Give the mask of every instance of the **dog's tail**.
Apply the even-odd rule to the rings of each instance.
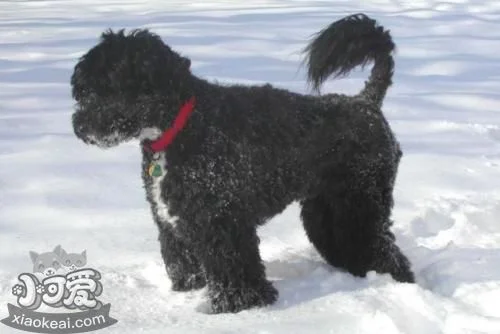
[[[392,83],[394,64],[392,53],[395,47],[389,32],[377,24],[376,21],[363,14],[354,14],[346,17],[333,23],[318,33],[316,38],[304,49],[307,55],[305,60],[308,66],[308,79],[315,90],[319,90],[322,83],[331,75],[337,77],[348,74],[352,69],[359,65],[364,66],[370,62],[374,62],[370,77],[360,95],[375,103],[380,107],[388,88]]]

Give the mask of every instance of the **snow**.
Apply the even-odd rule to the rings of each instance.
[[[101,332],[120,333],[395,333],[500,333],[500,130],[500,2],[493,0],[339,0],[335,1],[275,0],[243,1],[215,0],[190,3],[184,1],[80,0],[0,1],[0,227],[0,319],[7,315],[6,303],[15,301],[10,291],[20,273],[31,270],[29,251],[47,252],[59,244],[72,253],[87,250],[89,264],[103,274],[104,302],[111,302],[111,315],[119,322]],[[140,178],[140,153],[136,141],[108,150],[86,146],[73,135],[70,120],[73,104],[70,94],[69,78],[77,58],[95,44],[98,36],[106,28],[150,27],[175,49],[191,58],[196,74],[222,82],[269,83],[299,92],[309,92],[299,54],[311,35],[342,16],[364,11],[392,31],[397,46],[395,84],[388,93],[383,109],[405,150],[395,192],[394,227],[400,246],[412,261],[418,284],[397,284],[389,276],[372,274],[362,280],[325,264],[307,240],[298,217],[299,207],[295,203],[260,230],[262,254],[268,273],[281,295],[276,305],[234,314],[208,315],[205,290],[187,293],[172,292],[161,260],[157,236]],[[349,78],[327,82],[322,91],[358,92],[368,73],[356,70]],[[14,333],[13,329],[0,325],[0,333]]]

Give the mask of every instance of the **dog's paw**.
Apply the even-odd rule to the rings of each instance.
[[[399,257],[398,265],[391,269],[390,273],[394,280],[404,283],[415,283],[415,277],[413,272],[412,272],[409,260],[402,254],[400,254],[400,259]]]
[[[210,292],[211,298],[211,313],[236,313],[246,309],[249,309],[255,307],[260,307],[273,304],[278,299],[278,292],[269,281],[266,280],[257,287],[235,288],[229,288],[213,291]]]
[[[404,269],[406,270],[399,271],[395,273],[391,273],[391,275],[396,281],[404,283],[415,283],[415,277],[413,272],[409,269]]]
[[[396,281],[404,283],[415,283],[415,278],[414,274],[411,269],[411,265],[408,259],[401,251],[398,247],[393,244],[389,246],[384,248],[385,252],[378,252],[379,255],[376,259],[373,268],[376,272],[386,274],[384,273],[389,273]]]
[[[206,284],[206,280],[204,274],[195,274],[197,275],[192,275],[186,278],[178,279],[172,281],[172,290],[181,292],[186,291],[195,290],[203,288]]]

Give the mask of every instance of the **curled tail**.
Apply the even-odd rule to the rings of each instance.
[[[370,62],[374,62],[370,77],[365,83],[365,87],[359,94],[370,101],[376,103],[380,108],[388,88],[392,83],[394,64],[392,53],[395,47],[389,32],[377,24],[376,21],[363,14],[356,14],[348,16],[333,23],[318,33],[316,38],[306,47],[305,52],[307,53],[306,60],[308,67],[308,79],[312,84],[314,89],[318,90],[323,82],[331,75],[337,77],[348,74],[352,69],[359,65],[364,66]]]

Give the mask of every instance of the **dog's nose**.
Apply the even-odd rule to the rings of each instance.
[[[83,127],[81,126],[78,126],[74,127],[74,132],[76,136],[83,139],[84,137],[83,132],[84,134]]]
[[[78,127],[74,129],[74,131],[75,135],[85,143],[88,144],[94,144],[94,140],[86,135],[85,132],[82,127]]]
[[[85,130],[83,124],[81,115],[78,113],[74,113],[72,116],[72,121],[73,129],[75,134],[78,138],[82,138]]]
[[[87,144],[95,144],[95,141],[91,138],[89,138],[88,134],[88,130],[78,113],[73,114],[73,129],[76,136],[76,137],[80,139]]]

